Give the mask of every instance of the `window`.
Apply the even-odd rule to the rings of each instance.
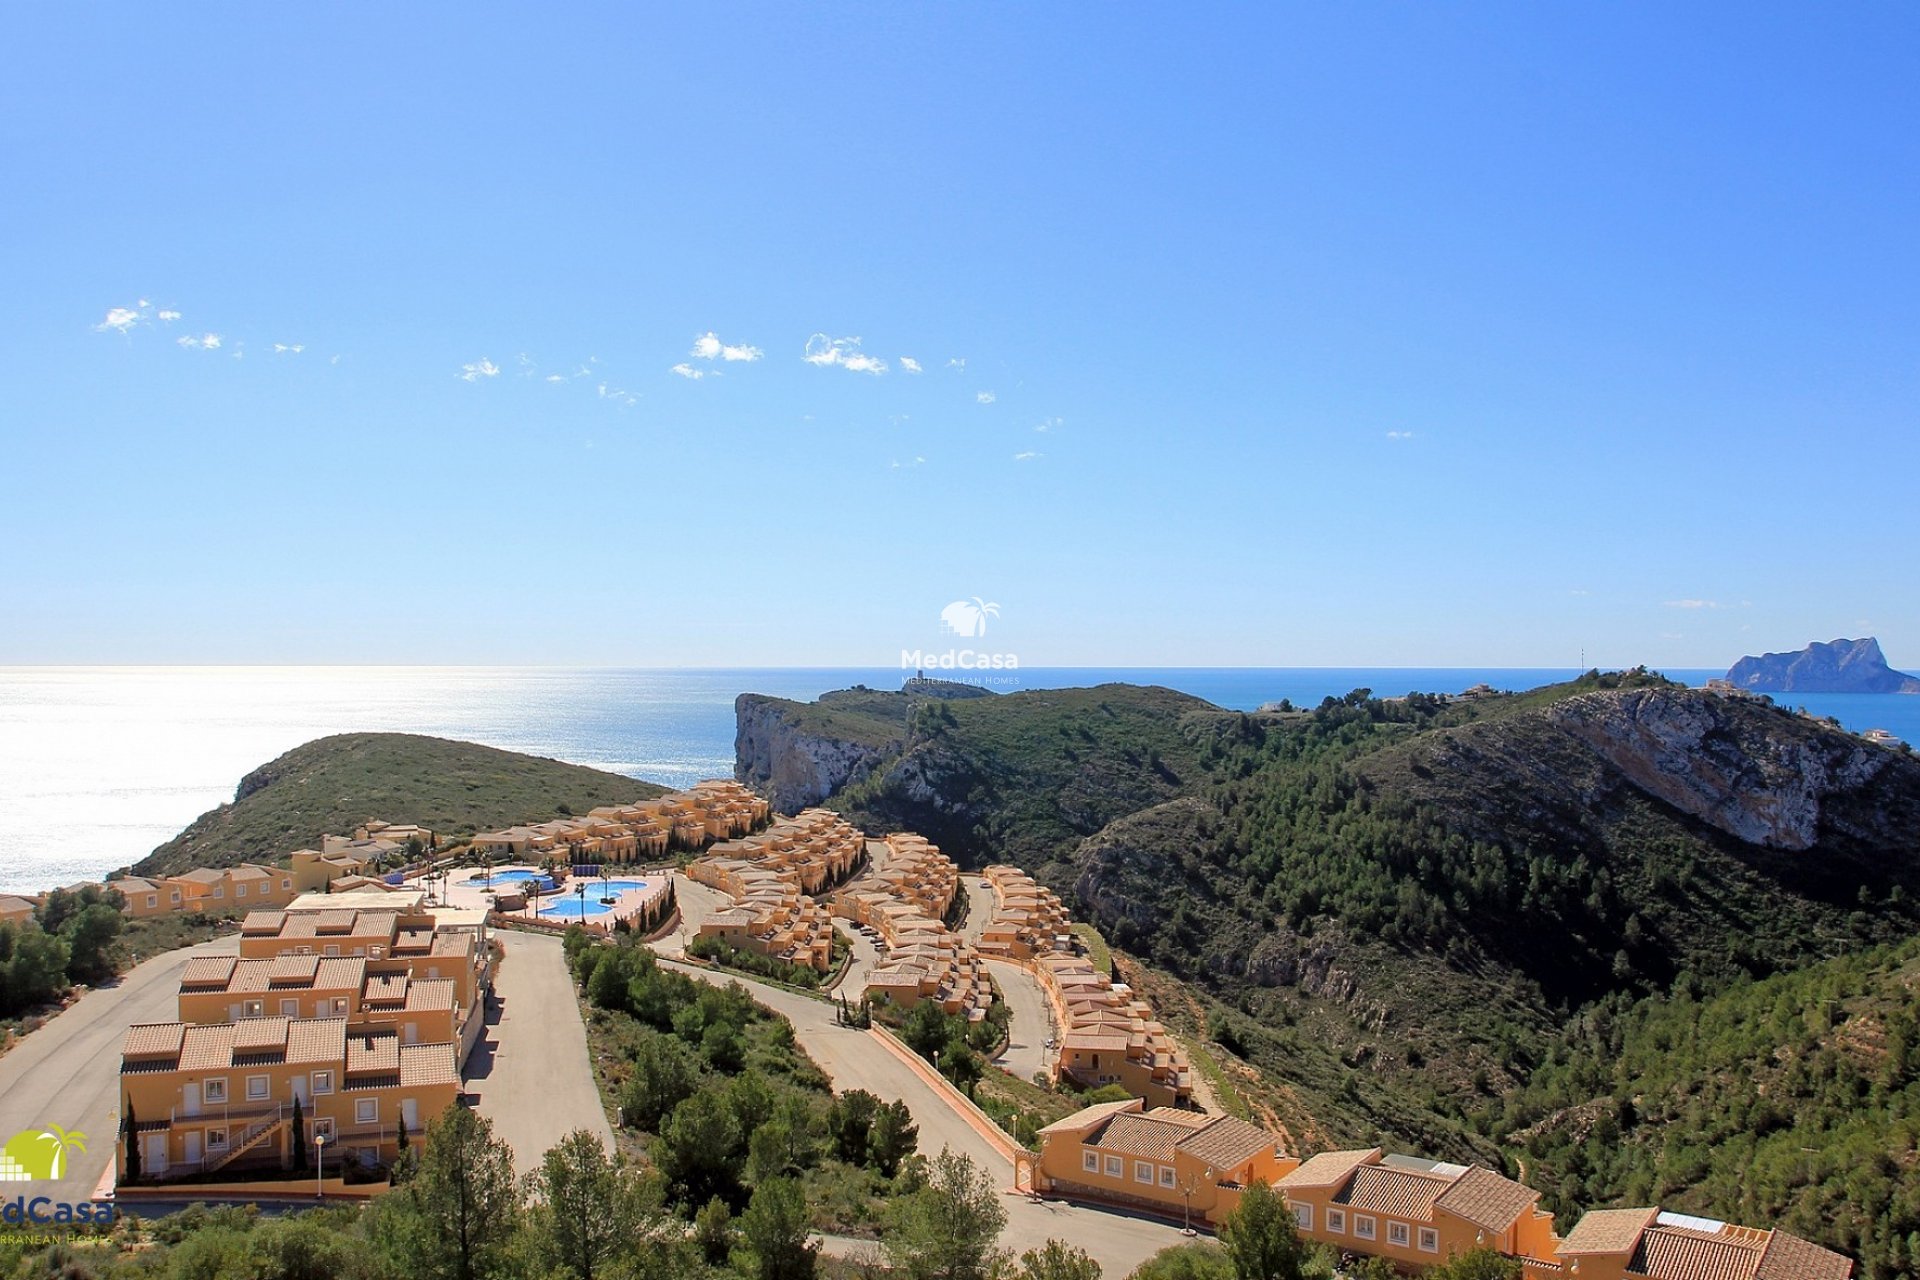
[[[291,891],[292,887],[292,880],[284,877],[281,885],[282,891]]]
[[[312,1121],[313,1133],[316,1138],[323,1138],[330,1143],[334,1137],[334,1120],[330,1117],[317,1117]]]
[[[1410,1230],[1406,1223],[1393,1221],[1389,1221],[1387,1225],[1387,1239],[1389,1244],[1401,1247],[1407,1247],[1410,1240]]]
[[[148,894],[146,904],[149,909],[157,909],[158,901],[158,894]]]
[[[1154,1182],[1154,1165],[1144,1161],[1134,1161],[1134,1177],[1136,1182],[1144,1183],[1150,1185]]]
[[[235,895],[236,899],[247,897],[247,885],[240,884],[236,886],[236,891]]]
[[[1421,1228],[1418,1235],[1419,1247],[1422,1251],[1437,1253],[1438,1249],[1437,1231],[1432,1228]]]
[[[332,1002],[332,1010],[335,1015],[345,1015],[348,1010],[348,1002],[347,998],[341,997],[335,997]]]
[[[1105,1172],[1107,1176],[1114,1178],[1120,1178],[1124,1176],[1123,1159],[1118,1156],[1106,1156],[1105,1161]]]
[[[268,1099],[270,1092],[270,1078],[265,1075],[248,1076],[246,1082],[246,1089],[247,1099],[256,1101]]]
[[[203,1088],[204,1100],[208,1103],[225,1103],[228,1099],[226,1078],[209,1078],[204,1081]]]
[[[1327,1214],[1326,1223],[1327,1232],[1336,1234],[1344,1234],[1346,1229],[1344,1210],[1330,1208]]]
[[[324,1070],[313,1072],[310,1077],[310,1084],[312,1093],[319,1095],[333,1092],[333,1080],[331,1071]]]
[[[264,1015],[264,1000],[249,1000],[243,1002],[243,1017],[259,1017]]]
[[[298,999],[286,998],[280,1001],[280,1014],[291,1018],[298,1016]]]
[[[224,1127],[211,1127],[206,1130],[206,1145],[209,1152],[218,1151],[224,1151],[228,1145],[228,1129]]]
[[[1176,1186],[1175,1172],[1172,1166],[1161,1166],[1159,1174],[1159,1185],[1164,1188],[1172,1188]]]
[[[1362,1215],[1354,1215],[1353,1220],[1353,1234],[1360,1239],[1373,1240],[1376,1235],[1376,1223],[1373,1217]]]
[[[1100,1159],[1098,1153],[1092,1150],[1083,1150],[1083,1171],[1097,1173],[1100,1166]]]
[[[373,1124],[378,1122],[378,1099],[364,1098],[356,1100],[355,1111],[356,1124]]]
[[[1297,1227],[1303,1231],[1312,1231],[1314,1218],[1313,1206],[1308,1203],[1298,1203],[1292,1205]]]
[[[323,951],[323,955],[331,957],[336,957],[340,955],[339,944],[325,944]]]

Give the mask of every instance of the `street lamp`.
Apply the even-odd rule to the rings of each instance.
[[[316,1131],[314,1137],[316,1152],[316,1199],[322,1199],[324,1195],[323,1185],[324,1173],[324,1148],[327,1140],[323,1133]]]

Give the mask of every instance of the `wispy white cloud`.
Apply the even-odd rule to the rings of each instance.
[[[803,352],[803,360],[820,367],[838,366],[853,372],[881,375],[888,370],[885,362],[860,350],[861,339],[857,337],[832,338],[822,332],[810,336]]]
[[[519,377],[531,377],[536,374],[538,366],[526,352],[520,352],[516,358],[516,365],[519,370]]]
[[[177,339],[178,345],[190,349],[217,350],[224,344],[221,335],[212,332],[208,332],[198,336],[184,335]]]
[[[1014,461],[1025,461],[1039,459],[1045,455],[1039,451],[1033,450],[1019,452],[1014,455]]]
[[[894,460],[891,464],[891,469],[907,469],[920,466],[924,464],[926,460],[923,456],[916,456],[909,461],[904,463],[898,460]]]
[[[273,346],[274,354],[301,354],[305,349],[305,344],[287,344],[275,342]]]
[[[479,360],[462,366],[462,371],[458,376],[464,381],[473,383],[485,378],[497,377],[501,369],[488,358],[483,357]]]
[[[728,344],[722,341],[715,332],[710,331],[695,338],[690,357],[711,361],[717,359],[727,362],[752,362],[761,359],[764,353],[761,349],[747,344]]]
[[[670,372],[691,380],[700,380],[707,376],[707,371],[696,367],[688,363],[682,362],[671,367]],[[713,394],[726,394],[717,392]]]
[[[545,377],[544,381],[550,384],[559,384],[563,385],[571,380],[566,376],[557,373],[548,375]]]
[[[997,398],[994,392],[990,390],[983,390],[976,393],[976,403],[983,405],[989,405],[995,403]]]
[[[1723,606],[1717,601],[1702,599],[1688,598],[1684,599],[1670,600],[1665,602],[1666,607],[1689,610],[1718,609]]]
[[[618,404],[624,407],[630,407],[637,403],[637,396],[622,389],[616,388],[601,382],[597,387],[598,398]]]
[[[1584,597],[1591,596],[1592,592],[1588,589],[1575,588],[1567,590],[1567,595],[1577,597]]]
[[[923,371],[921,363],[913,357],[902,356],[897,360],[903,371],[917,375]]]
[[[967,362],[965,357],[955,357],[948,360],[946,364],[946,368],[963,371],[966,368]]]
[[[1415,433],[1410,430],[1389,430],[1385,432],[1385,437],[1390,440],[1401,441],[1407,440],[1415,438]]]
[[[172,309],[162,309],[156,312],[158,319],[164,322],[172,322],[177,321],[183,317],[180,311]]]
[[[1034,427],[1034,431],[1038,433],[1048,433],[1064,425],[1064,419],[1059,417],[1050,417],[1043,420]]]
[[[145,319],[140,308],[114,307],[109,309],[103,321],[94,327],[96,332],[105,332],[112,331],[125,334]]]

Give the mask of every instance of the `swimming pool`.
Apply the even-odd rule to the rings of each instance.
[[[586,899],[570,896],[561,896],[538,908],[537,914],[576,919],[610,913],[613,907],[591,898]]]
[[[553,880],[541,872],[525,870],[511,870],[497,873],[491,876],[482,875],[471,878],[463,883],[476,888],[496,888],[517,887],[534,881],[542,892],[555,888]]]
[[[590,879],[574,883],[585,883],[592,893],[596,888],[604,893],[617,894],[628,891],[638,891],[648,889],[650,881],[635,879],[620,879],[616,878],[605,881]]]

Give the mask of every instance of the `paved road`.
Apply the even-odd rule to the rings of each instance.
[[[676,871],[673,875],[677,906],[680,914],[680,921],[674,932],[652,945],[656,951],[672,956],[684,955],[687,943],[691,941],[700,926],[715,914],[732,906],[733,902],[729,895],[694,881],[684,873]]]
[[[1011,1184],[1011,1164],[924,1080],[863,1032],[836,1025],[833,1007],[824,1002],[729,974],[667,961],[698,979],[719,985],[737,980],[760,1002],[792,1021],[798,1042],[831,1077],[836,1090],[864,1089],[886,1100],[905,1100],[919,1128],[921,1152],[937,1154],[944,1146],[965,1154],[990,1172],[1004,1188]],[[1059,1238],[1083,1247],[1100,1263],[1108,1280],[1119,1280],[1157,1251],[1184,1240],[1177,1228],[1156,1221],[1060,1202],[1036,1203],[1021,1195],[1005,1198],[1009,1221],[1000,1243],[1016,1253],[1041,1246],[1049,1238]]]
[[[969,942],[978,945],[986,924],[991,920],[995,902],[991,887],[982,876],[964,875],[959,878],[966,889],[968,898],[968,911],[961,924],[959,932]]]
[[[238,953],[238,937],[231,936],[156,956],[124,974],[114,986],[92,990],[0,1058],[0,1145],[20,1130],[54,1124],[86,1134],[87,1152],[70,1158],[64,1180],[33,1185],[33,1194],[69,1201],[88,1200],[114,1158],[120,1119],[119,1070],[125,1030],[134,1023],[170,1021],[176,1019],[179,976],[190,957]]]
[[[610,1153],[616,1146],[592,1073],[585,1034],[559,937],[504,930],[493,932],[507,952],[495,980],[495,999],[485,1036],[467,1063],[467,1091],[478,1096],[477,1111],[491,1120],[497,1135],[512,1146],[516,1176],[532,1171],[548,1149],[567,1133],[584,1128],[596,1134]]]
[[[1037,1073],[1048,1072],[1056,1053],[1046,1047],[1046,1041],[1054,1035],[1051,1010],[1038,981],[1030,971],[1008,961],[987,958],[985,962],[1011,1012],[1009,1044],[994,1063],[1023,1081],[1030,1081]]]

